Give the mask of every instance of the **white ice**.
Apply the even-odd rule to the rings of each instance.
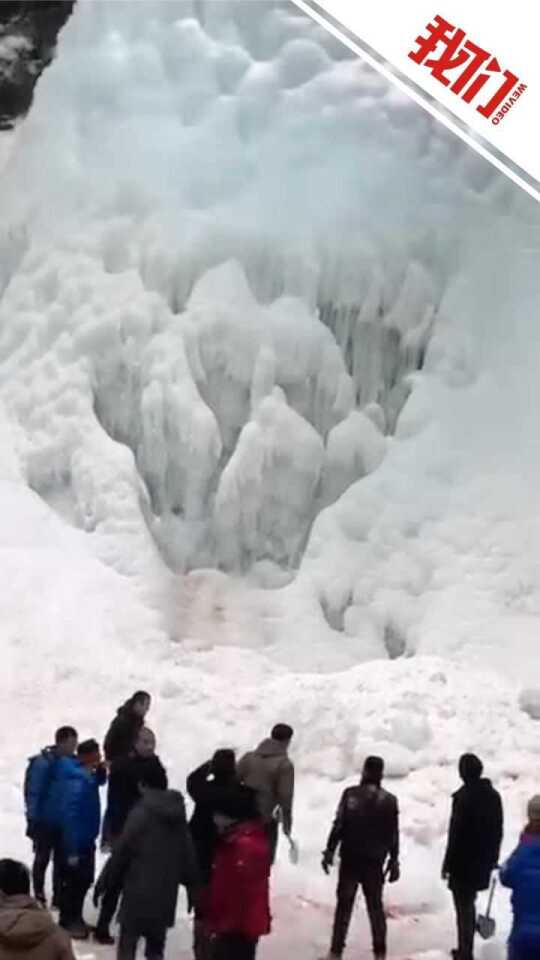
[[[297,727],[294,756],[298,769],[297,834],[303,856],[297,868],[281,858],[273,884],[275,932],[260,949],[263,960],[290,954],[314,958],[327,948],[334,886],[319,871],[319,857],[339,794],[371,750],[381,751],[402,807],[403,880],[389,891],[391,957],[440,960],[454,943],[449,896],[438,878],[456,759],[463,749],[477,749],[506,802],[506,851],[518,836],[528,795],[536,791],[540,673],[537,651],[540,542],[539,508],[537,207],[525,196],[288,3],[80,0],[60,39],[57,59],[39,81],[33,109],[14,137],[0,139],[0,487],[0,609],[3,661],[0,722],[11,730],[0,759],[3,799],[2,852],[28,856],[21,814],[21,784],[26,756],[47,741],[60,722],[73,722],[88,736],[102,733],[117,703],[139,686],[155,693],[152,721],[175,784],[218,745],[250,746],[279,718]],[[507,896],[497,896],[498,940],[479,949],[480,960],[502,960],[509,915]],[[189,956],[189,929],[182,918],[170,955]],[[364,920],[351,939],[351,955],[369,956]]]

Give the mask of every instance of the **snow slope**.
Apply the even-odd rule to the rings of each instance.
[[[188,770],[218,745],[251,746],[279,718],[297,728],[299,868],[281,859],[274,881],[276,933],[260,950],[270,960],[289,952],[313,958],[326,947],[334,886],[319,872],[319,857],[340,791],[357,773],[366,752],[383,752],[402,808],[404,880],[392,890],[391,954],[439,960],[452,943],[449,898],[437,878],[456,760],[463,748],[479,750],[507,803],[507,849],[516,838],[528,794],[536,791],[538,656],[538,466],[537,207],[286,3],[176,0],[122,4],[107,0],[81,0],[61,37],[58,57],[40,80],[31,114],[4,152],[0,192],[0,480],[4,520],[0,528],[0,617],[5,667],[0,692],[0,722],[17,730],[0,759],[3,806],[1,837],[6,853],[26,853],[19,801],[24,759],[61,722],[75,722],[86,735],[100,735],[118,702],[138,686],[156,693],[152,721],[174,781],[181,786]],[[479,951],[483,960],[500,959],[509,910],[503,894],[497,903],[502,938]],[[182,924],[177,946],[188,951],[188,928]]]

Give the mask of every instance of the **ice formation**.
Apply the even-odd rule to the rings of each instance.
[[[299,871],[281,862],[276,877],[277,934],[262,956],[321,951],[330,921],[331,885],[317,872],[319,854],[339,791],[369,749],[383,752],[403,809],[405,880],[392,892],[393,938],[417,958],[439,960],[452,942],[448,899],[436,881],[456,757],[462,748],[478,749],[507,800],[507,848],[515,838],[528,793],[536,792],[539,587],[538,456],[537,207],[289,3],[204,0],[80,1],[61,36],[57,58],[40,79],[31,114],[0,154],[0,481],[4,518],[0,531],[4,676],[0,717],[20,730],[0,759],[5,795],[5,852],[21,853],[20,782],[23,757],[66,716],[95,736],[132,687],[151,687],[157,697],[152,720],[177,783],[216,745],[250,746],[279,715],[297,727]],[[503,898],[496,908],[504,932],[509,910]],[[503,958],[501,939],[481,960]],[[188,950],[188,930],[182,926],[179,948]]]

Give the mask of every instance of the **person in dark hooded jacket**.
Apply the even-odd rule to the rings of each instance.
[[[540,796],[534,796],[528,804],[528,822],[520,838],[519,844],[505,864],[501,867],[500,878],[503,885],[512,889],[513,922],[509,942],[509,960],[537,960],[540,956]]]
[[[165,790],[168,785],[167,774],[156,752],[156,738],[152,731],[143,726],[139,732],[133,749],[127,757],[116,760],[112,766],[109,781],[109,841],[113,849],[122,832],[131,811],[141,798],[139,784],[152,776],[158,788]],[[104,945],[112,945],[114,941],[110,933],[110,924],[116,912],[121,890],[110,887],[103,898],[95,932],[96,941]]]
[[[385,876],[392,882],[399,880],[399,811],[396,797],[381,787],[384,765],[382,758],[373,756],[365,760],[360,784],[346,789],[342,795],[323,855],[322,868],[327,874],[333,864],[335,853],[339,846],[340,866],[331,947],[327,960],[339,960],[344,950],[358,888],[362,887],[371,927],[373,950],[376,960],[383,960],[386,956],[386,921],[383,904],[383,892]]]
[[[488,888],[492,872],[497,865],[503,833],[503,811],[501,798],[488,779],[482,777],[483,766],[479,758],[473,754],[464,754],[459,760],[459,772],[464,784],[453,796],[447,847],[442,870],[443,879],[447,879],[453,896],[456,914],[458,943],[454,956],[460,960],[473,960],[473,946],[476,923],[476,903],[477,893]]]
[[[237,770],[239,778],[244,784],[255,791],[261,817],[266,826],[271,846],[272,863],[274,862],[278,840],[278,825],[281,821],[283,832],[287,837],[291,837],[293,818],[294,784],[294,767],[288,755],[288,750],[295,731],[287,724],[279,723],[273,729],[270,738],[266,739],[253,751],[249,752],[239,761]]]
[[[144,691],[137,691],[118,709],[117,714],[110,726],[104,741],[104,754],[106,762],[110,764],[119,759],[127,756],[133,748],[138,734],[143,725],[151,704],[151,696]]]
[[[179,885],[184,885],[194,900],[200,885],[199,873],[194,849],[186,818],[184,801],[180,791],[160,789],[160,782],[154,773],[148,772],[140,786],[142,799],[132,811],[95,888],[94,899],[96,903],[110,886],[121,886],[122,894],[119,917],[120,921],[120,934],[117,954],[118,960],[134,960],[139,939],[145,938],[147,960],[161,960],[164,953],[167,929],[174,926]]]
[[[105,759],[113,773],[114,764],[127,758],[133,749],[137,738],[144,725],[145,719],[151,704],[151,696],[144,691],[137,691],[117,710],[117,714],[110,726],[105,738],[103,747]],[[103,822],[101,846],[103,850],[110,849],[112,840],[111,833],[111,819],[114,815],[114,796],[109,791],[107,799],[107,805]]]
[[[9,859],[0,860],[0,960],[75,960],[70,939],[66,933],[55,924],[50,914],[30,897],[30,879],[29,872],[23,864]]]
[[[225,791],[238,784],[235,753],[230,749],[220,749],[215,752],[213,757],[191,773],[187,779],[187,790],[195,805],[194,811],[190,822],[190,828],[200,869],[203,887],[207,887],[211,879],[214,857],[219,838],[218,830],[214,820],[217,805]],[[211,953],[210,941],[205,928],[201,907],[195,905],[193,949],[195,960],[209,960]]]

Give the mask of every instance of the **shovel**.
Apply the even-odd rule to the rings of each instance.
[[[288,838],[289,846],[289,859],[292,865],[298,865],[300,854],[298,845],[296,841],[290,837]]]
[[[496,878],[494,878],[491,885],[487,906],[485,914],[480,914],[477,918],[476,929],[482,939],[487,940],[491,939],[495,935],[496,929],[496,921],[490,916],[493,899],[496,887]]]

